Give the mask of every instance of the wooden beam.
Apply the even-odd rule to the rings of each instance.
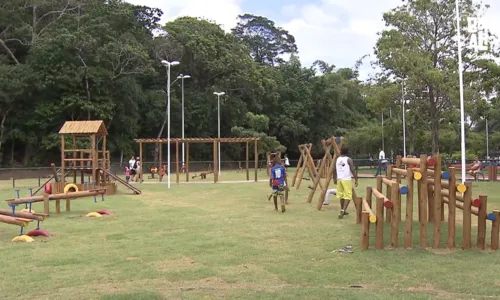
[[[143,142],[139,143],[139,159],[140,171],[138,175],[139,175],[141,181],[143,178],[143,172],[144,168],[143,163]]]
[[[249,142],[246,142],[246,163],[245,167],[246,171],[246,180],[248,181],[250,180],[249,173]]]
[[[162,152],[163,144],[161,143],[157,143],[157,147],[159,147],[159,169],[163,168],[162,162],[163,150]],[[160,182],[162,181],[163,177],[164,176],[159,175],[158,178]],[[165,169],[164,171],[166,171]]]
[[[218,149],[217,145],[218,145],[216,141],[214,141],[213,144],[213,167],[214,183],[217,183],[218,181]]]
[[[185,166],[186,178],[186,182],[189,182],[189,142],[187,142],[186,145],[186,156],[185,160],[186,158]]]
[[[62,133],[61,135],[61,140],[60,138],[61,144],[61,181],[64,182],[65,182],[65,145],[65,137]]]
[[[255,140],[254,145],[254,159],[255,177],[255,182],[258,182],[258,140]]]
[[[179,170],[179,143],[180,142],[176,141],[176,183],[178,184],[180,180],[179,175],[180,177]]]

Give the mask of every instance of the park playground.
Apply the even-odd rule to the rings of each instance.
[[[351,205],[351,216],[337,220],[338,205],[336,201],[319,211],[306,201],[309,191],[306,187],[290,193],[290,206],[285,214],[274,212],[265,197],[269,187],[264,183],[223,183],[217,184],[180,184],[167,193],[165,184],[145,184],[141,186],[143,194],[136,196],[123,189],[96,204],[92,199],[75,201],[70,212],[49,217],[44,227],[54,235],[31,243],[10,243],[13,233],[11,225],[0,224],[0,252],[4,259],[3,268],[10,271],[2,279],[2,299],[171,299],[231,299],[251,296],[260,299],[388,299],[398,297],[408,299],[494,299],[498,293],[498,281],[493,263],[499,259],[499,251],[430,249],[363,251],[359,247],[360,227],[355,221],[354,209]],[[475,192],[488,194],[489,207],[500,206],[499,188],[497,183],[473,182]],[[104,218],[86,218],[85,214],[97,207],[114,212],[112,216]],[[0,195],[6,198],[12,197],[13,192],[9,181],[1,181]],[[363,196],[367,186],[374,183],[375,179],[361,179],[356,193]],[[349,244],[353,245],[354,254],[332,252]],[[28,187],[37,183],[26,180],[18,184]],[[33,210],[41,210],[41,205],[33,204]],[[417,245],[420,238],[416,234],[413,239]],[[480,277],[482,289],[476,288]],[[237,175],[226,171],[227,176]],[[433,237],[429,234],[429,245]]]

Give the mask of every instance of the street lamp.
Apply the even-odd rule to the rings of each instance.
[[[220,139],[220,99],[221,96],[225,95],[225,92],[214,92],[214,95],[216,95],[218,100],[218,138]],[[220,157],[221,159],[220,148],[220,140],[218,143],[218,169],[219,177],[221,174],[221,162]]]
[[[180,74],[177,78],[177,79],[181,79],[182,99],[182,124],[182,139],[186,138],[185,137],[185,133],[184,124],[185,123],[184,118],[184,79],[187,79],[192,77],[190,75],[186,75]],[[183,141],[182,146],[182,165],[184,168],[185,160],[185,144]]]
[[[168,122],[167,129],[167,139],[168,147],[167,151],[168,171],[167,176],[168,180],[168,187],[170,190],[171,184],[171,154],[170,139],[171,141],[170,133],[171,129],[170,112],[171,103],[170,96],[170,71],[171,67],[179,64],[179,62],[177,61],[171,61],[171,62],[164,60],[160,61],[164,67],[165,66],[167,70],[167,118]]]
[[[465,127],[464,104],[464,99],[463,76],[462,48],[461,34],[460,31],[460,13],[459,0],[455,1],[456,5],[456,18],[457,32],[458,54],[459,83],[460,103],[460,109],[461,131],[461,173],[462,183],[465,183],[466,179],[466,160],[465,137]]]
[[[406,124],[405,116],[406,112],[405,105],[406,100],[405,99],[405,84],[403,79],[402,84],[402,112],[403,138],[403,157],[406,157]]]

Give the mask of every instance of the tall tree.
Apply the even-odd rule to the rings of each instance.
[[[443,0],[406,0],[404,4],[384,14],[384,20],[389,28],[383,31],[376,45],[376,54],[380,65],[386,74],[401,78],[407,78],[408,87],[419,93],[424,89],[426,93],[420,104],[424,106],[429,118],[429,128],[432,138],[432,152],[439,152],[439,134],[442,121],[442,112],[448,109],[456,109],[458,102],[458,74],[456,33],[455,2]],[[463,54],[465,73],[464,85],[466,90],[468,108],[472,107],[474,102],[480,99],[480,95],[476,85],[471,85],[472,81],[477,81],[478,75],[473,61],[474,56],[472,50],[465,50]],[[472,35],[466,33],[467,17],[477,15],[481,6],[472,4],[467,0],[459,0],[462,11],[461,31],[465,33],[464,40],[467,45]]]
[[[239,20],[238,24],[232,31],[233,34],[240,39],[249,47],[251,56],[253,57],[256,62],[273,65],[284,62],[281,56],[285,54],[295,54],[298,52],[294,37],[289,32],[282,28],[276,26],[274,22],[265,17],[252,15],[252,14],[238,15]]]

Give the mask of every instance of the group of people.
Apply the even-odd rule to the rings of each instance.
[[[342,218],[348,214],[347,209],[350,203],[353,199],[352,186],[352,179],[354,178],[355,187],[358,187],[358,176],[354,166],[353,161],[348,155],[349,153],[347,148],[343,147],[341,150],[340,155],[335,162],[335,168],[333,174],[333,181],[337,188],[328,190],[324,204],[329,205],[329,196],[334,194],[340,202],[341,210],[340,208],[339,218]],[[275,157],[273,161],[273,165],[271,169],[269,184],[271,188],[274,201],[275,210],[278,211],[278,204],[277,199],[287,186],[287,168],[283,167],[280,157]],[[284,212],[284,203],[282,203],[282,212]]]
[[[132,156],[128,163],[128,166],[125,167],[125,177],[127,182],[130,182],[130,180],[137,182],[141,181],[142,183],[141,172],[141,164],[140,159],[141,158]]]

